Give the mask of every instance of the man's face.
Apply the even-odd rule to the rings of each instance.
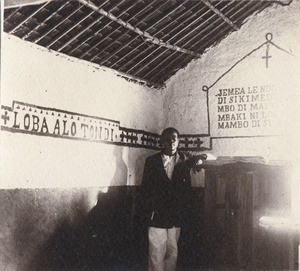
[[[164,153],[167,155],[172,155],[176,153],[179,143],[178,134],[176,132],[172,132],[174,133],[167,134],[164,139],[163,146],[164,144]]]

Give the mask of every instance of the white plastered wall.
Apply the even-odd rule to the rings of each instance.
[[[121,122],[119,126],[159,133],[163,116],[160,110],[162,106],[161,91],[148,88],[120,77],[110,70],[102,68],[84,61],[77,60],[55,52],[50,51],[5,33],[2,37],[2,53],[1,104],[9,107],[15,101],[82,114],[115,120]],[[153,152],[140,148],[133,148],[90,142],[47,137],[1,131],[1,188],[28,187],[103,187],[111,185],[134,185],[140,183],[144,158]]]
[[[210,132],[208,123],[206,94],[202,90],[203,86],[212,84],[233,65],[252,50],[264,42],[266,33],[272,33],[274,42],[295,56],[284,58],[282,51],[271,48],[273,55],[269,65],[278,72],[287,63],[294,63],[299,55],[299,1],[294,1],[291,6],[274,5],[248,20],[239,31],[233,32],[218,45],[210,49],[198,60],[194,61],[170,79],[164,92],[147,88],[118,77],[114,72],[50,51],[5,34],[2,39],[2,61],[1,104],[10,107],[13,100],[94,116],[120,121],[121,126],[159,133],[165,126],[176,126],[182,133],[195,134],[209,134],[213,139],[212,151],[213,155],[260,155],[272,159],[281,159],[287,154],[286,149],[292,145],[282,137],[256,137],[256,135],[268,135],[269,133],[251,129],[250,138],[238,137],[248,135],[247,129],[221,131],[214,127],[214,123],[210,123]],[[16,187],[51,187],[124,185],[121,180],[126,174],[128,178],[127,184],[139,184],[144,158],[152,151],[101,144],[2,132],[2,179],[6,182],[1,186]],[[239,87],[245,84],[251,86],[264,83],[256,78],[254,62],[263,71],[265,49],[261,48],[256,55],[252,55],[221,79],[214,91],[226,87]],[[211,121],[218,116],[214,104],[210,104],[210,115]],[[240,82],[241,75],[252,75],[247,82]],[[124,168],[119,172],[115,172],[120,166]],[[284,59],[283,65],[276,60]],[[119,181],[114,178],[115,174],[120,177]]]
[[[286,138],[282,138],[281,135],[294,133],[299,120],[296,116],[300,112],[297,105],[299,101],[299,82],[300,34],[300,1],[293,1],[290,6],[273,5],[262,12],[248,19],[241,29],[230,34],[217,45],[207,50],[200,59],[192,61],[185,69],[181,70],[167,82],[166,94],[164,100],[164,112],[166,125],[178,127],[182,132],[190,134],[209,134],[214,138],[212,142],[212,153],[217,156],[226,155],[261,155],[268,159],[287,159],[290,155],[286,148],[294,149],[297,144],[288,142]],[[244,87],[247,95],[247,88],[256,86],[260,88],[266,85],[272,85],[275,89],[272,95],[276,103],[284,102],[290,111],[287,115],[282,109],[275,109],[283,122],[287,121],[284,127],[279,128],[274,126],[269,129],[248,127],[248,129],[218,129],[218,117],[217,96],[219,89]],[[267,33],[271,33],[273,37],[272,42],[284,49],[287,53],[271,45],[269,53],[273,56],[269,60],[269,67],[266,68],[265,59],[261,58],[266,55],[266,46],[262,47],[247,57],[226,74],[228,70],[245,56],[265,42]],[[203,86],[212,86],[220,76],[224,76],[209,90],[209,111],[210,123],[208,123],[206,93],[202,90]],[[275,137],[264,137],[268,135],[280,135]],[[275,96],[279,93],[280,97]],[[248,119],[250,118],[248,110]],[[248,105],[247,110],[251,107]]]
[[[180,131],[190,134],[209,134],[212,139],[212,153],[216,156],[262,156],[267,160],[288,160],[293,166],[293,210],[297,213],[300,209],[299,195],[300,191],[300,174],[299,170],[300,152],[299,142],[300,136],[300,79],[300,1],[294,0],[288,7],[275,4],[247,20],[240,30],[233,32],[218,44],[208,49],[200,59],[191,62],[185,69],[181,70],[167,82],[166,92],[164,102],[165,125],[177,126]],[[247,103],[245,111],[237,112],[238,102],[230,104],[228,100],[232,97],[239,97],[243,94],[224,96],[218,96],[220,89],[244,88],[245,96],[249,94],[256,85],[258,89],[258,94],[262,94],[263,87],[268,86],[273,89],[269,92],[271,101],[265,102],[261,96],[258,105],[266,106],[268,102],[272,103],[271,109],[256,109],[259,115],[257,119],[251,119],[250,114],[255,112],[253,101],[251,112],[251,103]],[[244,113],[249,127],[235,128],[219,128],[220,120],[226,114],[237,117],[236,113]],[[219,105],[235,105],[233,112],[219,112],[218,98],[227,97],[227,102]],[[276,46],[270,45],[269,52],[270,57],[267,69],[265,57],[268,45],[257,48],[267,41],[266,36],[269,32],[268,36]],[[210,122],[208,121],[206,93],[202,91],[203,86],[208,86],[215,85],[209,89],[209,114]],[[263,126],[264,121],[270,121],[269,117],[265,117],[262,112],[268,113],[273,112],[275,116],[271,125]],[[252,124],[252,120],[260,120],[260,128]],[[230,71],[226,72],[245,56],[245,58]]]

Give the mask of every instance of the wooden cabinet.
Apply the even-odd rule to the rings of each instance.
[[[205,215],[208,238],[213,255],[213,266],[232,267],[247,269],[264,269],[271,264],[264,262],[273,250],[272,246],[265,244],[266,239],[264,230],[259,225],[259,219],[263,216],[283,216],[289,214],[291,210],[291,185],[289,175],[289,167],[284,165],[270,165],[244,162],[224,163],[217,161],[205,167]]]

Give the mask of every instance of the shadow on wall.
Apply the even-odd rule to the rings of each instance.
[[[119,148],[115,150],[117,168],[110,186],[107,190],[96,188],[40,189],[28,189],[0,190],[0,209],[1,217],[0,224],[1,238],[0,251],[1,271],[11,270],[30,271],[46,271],[51,270],[55,271],[116,270],[127,270],[138,271],[147,270],[147,256],[148,252],[147,229],[142,217],[142,200],[139,186],[127,186],[127,179],[128,169],[122,157],[123,149]],[[203,258],[201,254],[201,247],[203,247],[202,236],[199,226],[201,222],[201,205],[203,201],[203,191],[196,187],[191,195],[193,199],[190,215],[180,241],[180,253],[179,264],[184,265]],[[93,194],[98,194],[97,204],[91,208],[91,199]]]
[[[88,213],[85,212],[85,205],[83,200],[73,204],[72,209],[74,213],[70,216],[66,215],[58,221],[54,231],[50,233],[40,230],[38,226],[31,225],[37,222],[36,218],[28,221],[25,228],[21,223],[15,230],[14,239],[18,245],[21,241],[24,245],[19,247],[19,253],[24,253],[23,262],[30,260],[28,264],[22,266],[21,271],[36,271],[47,270],[63,271],[68,270],[72,271],[111,270],[122,271],[126,270],[139,271],[147,270],[148,249],[147,228],[142,218],[140,191],[139,187],[127,186],[109,188],[108,192],[99,194],[97,205]],[[202,209],[203,195],[200,188],[192,192],[192,211],[182,230],[179,246],[180,252],[178,262],[178,266],[182,268],[204,265],[211,260],[208,251],[204,250],[205,236],[203,229]],[[28,217],[27,215],[20,218],[18,222],[23,223]],[[41,244],[37,249],[36,244]],[[40,219],[44,219],[42,213]],[[46,235],[51,237],[46,239]],[[24,237],[28,233],[28,237]]]
[[[122,270],[129,268],[128,270],[144,270],[146,257],[143,237],[143,225],[138,222],[138,219],[132,217],[131,213],[132,209],[132,199],[129,195],[135,194],[136,187],[111,187],[107,193],[100,193],[98,199],[97,205],[87,214],[84,210],[85,206],[82,201],[75,204],[72,208],[75,212],[75,216],[71,219],[66,217],[60,221],[48,240],[45,240],[35,255],[29,255],[33,260],[22,270],[111,270]],[[36,236],[31,239],[33,243],[39,236]],[[20,232],[23,228],[20,224]],[[131,222],[134,218],[135,223]]]
[[[85,226],[85,222],[87,215],[85,197],[82,195],[81,197],[73,201],[68,212],[63,212],[57,221],[53,232],[47,232],[47,228],[38,235],[34,236],[28,244],[32,245],[41,243],[37,250],[28,259],[32,259],[23,270],[67,270],[71,267],[78,266],[84,243],[82,241]],[[51,213],[45,213],[40,216],[40,227],[47,227],[45,223],[45,216],[51,216]],[[23,230],[22,224],[18,224],[21,226],[16,231],[16,233]],[[31,230],[34,235],[39,231],[31,229]],[[52,219],[56,220],[55,217],[57,213],[53,214]],[[41,235],[49,236],[46,240]],[[42,243],[40,238],[44,239]]]
[[[116,158],[116,168],[115,173],[110,184],[111,186],[122,185],[126,185],[127,183],[128,169],[126,164],[123,159],[123,147],[115,147],[114,150],[114,155]]]
[[[123,159],[123,148],[116,147],[114,153],[116,160],[116,170],[111,182],[111,186],[106,189],[73,188],[67,189],[27,189],[5,190],[0,191],[4,196],[0,210],[4,215],[4,220],[8,221],[10,232],[4,232],[6,245],[2,249],[6,251],[1,264],[6,266],[5,270],[11,270],[10,265],[21,271],[62,270],[146,270],[147,262],[147,241],[145,237],[145,227],[142,221],[140,207],[139,186],[126,186],[127,182],[128,168]],[[91,210],[92,195],[98,192],[97,203]]]

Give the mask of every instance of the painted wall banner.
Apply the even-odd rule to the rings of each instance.
[[[112,142],[116,141],[119,131],[119,123],[112,120],[77,114],[65,111],[42,107],[18,102],[14,102],[12,108],[2,106],[2,124],[1,128],[6,131],[17,132],[63,138],[82,139],[80,140],[95,141]]]
[[[12,107],[4,106],[1,107],[1,130],[3,131],[58,138],[77,140],[134,147],[139,147],[153,149],[159,149],[161,146],[160,135],[145,131],[121,127],[119,121],[112,120],[94,116],[90,116],[57,109],[38,106],[21,102],[14,101]],[[203,140],[202,135],[185,135],[180,138],[180,143],[179,147],[184,150],[204,150],[209,148],[202,145],[205,143],[209,146],[209,139]]]

